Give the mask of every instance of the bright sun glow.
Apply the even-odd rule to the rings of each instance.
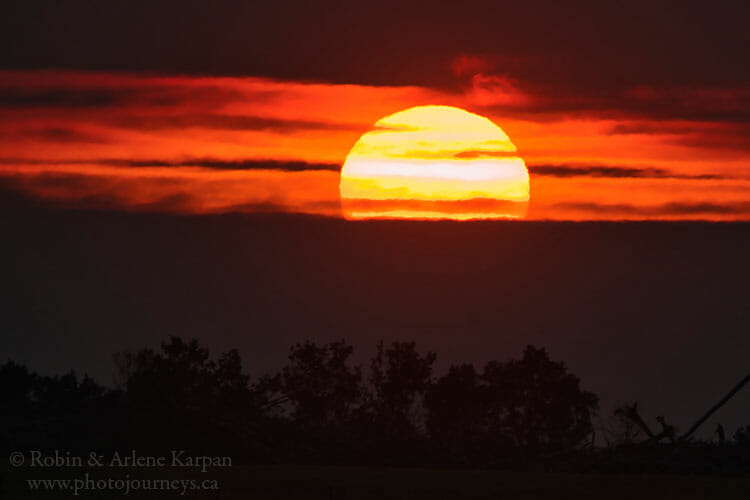
[[[350,218],[440,218],[459,219],[524,217],[529,198],[529,175],[523,160],[516,155],[516,148],[502,129],[486,118],[455,107],[430,105],[411,108],[380,119],[371,130],[360,137],[347,156],[341,172],[340,191],[345,215]]]

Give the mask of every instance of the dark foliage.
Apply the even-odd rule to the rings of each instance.
[[[72,371],[61,376],[42,376],[29,372],[27,368],[10,361],[0,367],[0,389],[2,393],[0,419],[0,447],[7,449],[45,449],[58,447],[73,451],[84,451],[91,448],[92,443],[105,448],[117,445],[117,434],[121,427],[120,403],[123,395],[121,391],[107,389],[99,385],[86,375],[80,378]]]
[[[593,431],[591,418],[598,408],[598,398],[595,394],[580,389],[578,376],[568,373],[564,364],[551,361],[545,350],[528,346],[521,360],[501,363],[495,361],[488,363],[482,376],[489,394],[490,428],[514,442],[514,446],[534,453],[544,451],[563,451],[577,448],[581,443],[590,438]]]
[[[209,352],[194,340],[186,342],[176,336],[161,345],[161,353],[146,348],[136,353],[119,353],[115,358],[126,389],[122,397],[123,412],[126,422],[123,430],[128,443],[142,443],[145,449],[183,449],[187,442],[191,447],[208,452],[226,450],[253,455],[257,454],[257,442],[262,416],[259,396],[249,388],[249,377],[243,373],[241,359],[236,349],[224,353],[215,361],[210,359]]]
[[[376,357],[372,358],[370,376],[371,392],[369,396],[367,409],[372,419],[372,423],[379,432],[395,439],[407,438],[417,433],[421,426],[420,401],[431,384],[432,366],[437,356],[429,351],[424,357],[417,352],[415,343],[395,342],[387,349],[382,342],[378,344]]]
[[[498,451],[497,441],[503,440],[501,436],[491,436],[489,425],[490,414],[489,393],[486,386],[481,383],[480,376],[471,364],[451,366],[447,374],[437,380],[429,389],[425,398],[425,405],[427,412],[426,426],[429,434],[437,446],[459,462],[468,463],[477,459],[489,443]]]
[[[453,455],[462,460],[491,459],[494,451],[495,458],[521,454],[530,456],[575,450],[592,439],[593,428],[591,420],[598,407],[598,398],[593,393],[579,389],[579,378],[567,372],[564,364],[550,360],[545,350],[528,346],[522,359],[505,362],[492,361],[485,366],[483,373],[478,374],[472,365],[453,366],[428,392],[426,403],[430,435],[443,445]]]
[[[213,359],[197,341],[170,337],[158,350],[146,349],[114,356],[119,374],[118,388],[105,388],[84,375],[41,376],[10,360],[0,367],[2,449],[63,449],[84,453],[88,450],[154,450],[188,449],[196,453],[230,454],[238,461],[330,461],[426,464],[459,464],[512,467],[538,464],[559,469],[714,472],[740,471],[750,461],[750,427],[739,428],[730,441],[715,444],[676,441],[662,445],[638,414],[637,404],[623,407],[603,449],[594,449],[592,419],[598,408],[598,396],[580,388],[580,380],[561,363],[551,360],[545,350],[528,346],[519,360],[491,361],[480,372],[471,364],[454,365],[438,379],[433,376],[434,353],[420,354],[413,342],[380,343],[367,371],[352,363],[353,348],[343,340],[322,345],[309,342],[292,345],[286,366],[253,382],[245,373],[239,353],[233,349]],[[638,445],[641,429],[647,436]],[[661,419],[663,430],[671,427]]]
[[[341,341],[327,344],[321,347],[311,342],[294,345],[291,349],[288,363],[277,376],[265,378],[258,387],[267,393],[269,400],[277,407],[284,408],[294,421],[314,429],[319,429],[328,426],[348,425],[352,418],[352,414],[361,402],[362,396],[362,376],[360,367],[350,367],[348,361],[353,351],[352,347]]]

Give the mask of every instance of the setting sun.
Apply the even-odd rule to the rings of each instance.
[[[345,215],[350,218],[442,218],[459,219],[524,217],[529,198],[529,175],[523,160],[516,154],[516,148],[502,129],[486,118],[455,107],[430,105],[414,107],[385,117],[376,122],[372,129],[360,137],[347,156],[341,172],[340,192]]]

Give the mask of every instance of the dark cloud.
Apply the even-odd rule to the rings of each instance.
[[[726,203],[716,203],[703,202],[699,203],[671,203],[665,204],[660,207],[663,213],[679,215],[686,214],[747,214],[750,210],[750,202]]]
[[[512,151],[506,151],[484,150],[465,150],[453,154],[453,157],[459,159],[493,158],[513,157],[517,157],[519,153]]]
[[[650,122],[620,123],[614,126],[607,133],[611,135],[663,135],[666,142],[682,146],[705,149],[718,149],[743,153],[750,150],[750,123],[722,123],[718,124],[696,123],[687,123],[682,122],[674,123],[654,121]]]
[[[412,126],[404,125],[375,125],[370,128],[369,133],[392,132],[407,132],[420,130],[420,128]]]
[[[70,88],[57,84],[36,88],[4,87],[0,83],[0,109],[19,111],[32,110],[76,109],[90,111],[75,118],[85,122],[92,122],[122,128],[145,130],[200,128],[224,130],[266,130],[280,132],[290,132],[302,130],[364,130],[362,125],[330,122],[323,120],[300,120],[225,113],[215,111],[227,105],[238,102],[249,103],[277,98],[280,93],[274,90],[238,90],[228,86],[194,85],[194,80],[185,84],[131,86],[118,86],[116,78],[109,85],[95,88]],[[90,113],[101,109],[104,113]]]
[[[117,127],[147,130],[201,128],[224,130],[265,130],[277,132],[290,132],[302,130],[356,130],[362,128],[356,125],[335,123],[322,121],[298,120],[288,120],[256,116],[234,115],[210,113],[167,115],[156,116],[132,115],[105,117],[101,121]]]
[[[96,210],[127,212],[161,212],[182,213],[191,212],[194,208],[196,198],[186,191],[175,192],[156,199],[144,201],[130,195],[135,184],[97,175],[89,175],[74,173],[46,172],[32,175],[16,175],[0,177],[0,197],[8,197],[11,203],[19,205],[45,207],[57,209]],[[165,178],[152,180],[157,184],[173,184],[178,187],[180,182]]]
[[[330,171],[337,171],[341,170],[341,165],[334,163],[314,163],[302,161],[292,161],[265,159],[250,159],[228,160],[213,158],[195,158],[175,161],[163,160],[136,159],[130,160],[111,159],[93,160],[86,163],[92,163],[128,167],[183,167],[194,166],[222,170],[250,170],[265,169],[291,171],[321,170]]]
[[[406,158],[433,159],[467,159],[490,158],[499,158],[518,157],[518,153],[513,151],[483,150],[440,150],[436,151],[426,150],[409,150],[398,156]]]
[[[241,204],[228,207],[224,212],[228,213],[263,214],[301,213],[306,210],[318,215],[311,215],[314,217],[319,216],[323,213],[339,213],[341,209],[341,203],[339,200],[331,201],[312,201],[304,204],[302,208],[300,207],[293,208],[279,200],[275,200],[271,199],[263,202]]]
[[[100,165],[137,168],[150,167],[198,167],[222,170],[257,170],[308,171],[341,171],[341,165],[337,163],[318,163],[294,160],[256,159],[225,159],[204,157],[171,160],[142,158],[138,159],[94,158],[55,160],[12,158],[0,158],[0,164],[31,165]],[[588,165],[528,165],[529,173],[534,176],[573,177],[650,178],[708,180],[726,178],[722,175],[710,174],[679,174],[664,168]],[[445,158],[451,158],[453,153],[446,153]],[[506,152],[500,156],[509,156]]]
[[[40,199],[40,203],[47,203],[56,206],[103,209],[138,210],[144,207],[151,208],[155,201],[142,202],[138,196],[132,196],[133,191],[138,191],[138,180],[125,180],[103,175],[63,172],[40,172],[42,173],[25,174],[17,173],[0,177],[0,182],[6,189],[28,193]],[[183,185],[180,180],[163,177],[148,180],[152,185],[179,188]],[[188,192],[180,193],[183,200],[187,200]],[[174,206],[174,209],[183,208],[187,209],[188,205]],[[156,202],[162,203],[161,199]]]
[[[96,108],[111,106],[121,102],[123,96],[121,91],[114,89],[37,89],[1,88],[0,93],[0,108],[33,108],[44,107]]]
[[[341,165],[336,163],[316,163],[293,160],[255,159],[235,159],[203,158],[190,158],[179,160],[98,158],[80,159],[54,160],[14,158],[0,158],[0,164],[13,165],[102,165],[139,168],[146,167],[198,167],[222,170],[262,170],[305,171],[337,171],[341,170]]]
[[[44,173],[36,175],[0,176],[0,208],[13,211],[34,209],[47,210],[69,210],[77,212],[99,211],[104,212],[194,214],[196,198],[187,192],[180,192],[164,196],[154,201],[136,203],[123,197],[123,193],[117,191],[117,185],[105,177],[60,173]],[[266,200],[222,207],[221,214],[298,214],[306,211],[305,218],[317,218],[329,214],[339,214],[341,209],[341,200],[324,200],[310,201],[301,206],[292,207],[281,199],[270,198]],[[47,196],[40,196],[39,191],[44,191]]]
[[[693,203],[677,202],[648,206],[628,204],[609,204],[569,202],[556,204],[555,207],[563,209],[581,211],[591,214],[598,214],[610,216],[634,217],[645,216],[649,217],[670,216],[681,216],[726,215],[738,215],[750,213],[750,202],[724,203],[700,202]]]
[[[255,91],[247,93],[217,87],[193,88],[189,86],[164,86],[166,87],[79,89],[51,88],[40,90],[0,89],[0,107],[13,110],[74,108],[92,110],[111,108],[106,114],[86,115],[75,117],[84,122],[91,122],[121,128],[148,130],[199,128],[223,130],[265,130],[277,132],[291,132],[303,130],[363,130],[363,125],[331,122],[320,120],[302,120],[273,118],[260,116],[218,113],[211,111],[236,101],[250,102],[275,96],[275,91]],[[52,131],[48,138],[54,136]]]
[[[24,131],[19,133],[18,136],[28,138],[49,142],[64,143],[87,143],[100,144],[108,142],[106,139],[98,135],[80,131],[72,128],[60,127],[50,127],[46,128]]]
[[[692,133],[697,131],[696,127],[681,125],[668,124],[656,122],[657,123],[619,123],[610,128],[607,132],[608,135],[641,135],[664,134],[679,134]]]
[[[57,209],[111,211],[115,212],[193,214],[202,204],[201,198],[178,180],[168,178],[150,179],[149,183],[156,186],[171,186],[173,192],[159,197],[143,199],[136,194],[140,191],[137,181],[123,181],[105,176],[74,173],[46,172],[32,175],[12,175],[0,176],[0,207],[7,209],[33,207]],[[221,213],[308,213],[338,215],[341,209],[340,200],[313,200],[300,204],[292,204],[280,197],[269,198],[240,204],[223,206],[216,210]]]
[[[516,201],[482,198],[474,198],[458,200],[429,200],[407,199],[342,199],[341,204],[344,212],[349,214],[368,213],[374,216],[390,218],[394,213],[409,212],[435,218],[457,216],[464,214],[481,214],[480,218],[492,218],[517,217],[521,218],[525,216],[529,205],[528,201]]]
[[[731,151],[735,151],[743,155],[750,151],[750,127],[743,130],[731,131],[715,131],[708,133],[703,133],[687,134],[672,138],[669,142],[677,145],[705,149],[713,149]]]
[[[569,165],[529,165],[528,169],[531,175],[541,176],[566,177],[578,177],[582,176],[597,177],[624,178],[652,178],[675,179],[693,179],[698,180],[719,179],[723,178],[722,176],[710,174],[689,175],[675,173],[667,169],[648,167],[643,168],[637,167],[611,166]]]
[[[130,107],[137,106],[160,108],[167,108],[186,104],[190,105],[214,107],[239,101],[270,97],[267,91],[245,93],[234,89],[210,85],[202,86],[158,85],[147,85],[119,84],[116,80],[108,85],[89,87],[68,87],[61,85],[44,85],[43,76],[36,86],[31,88],[15,86],[0,86],[0,108],[13,109],[58,108],[72,108],[91,109],[124,106]]]
[[[548,83],[531,88],[522,100],[479,105],[476,110],[482,113],[510,116],[540,122],[576,118],[632,120],[651,120],[697,122],[745,126],[750,123],[750,84],[746,87],[713,89],[707,93],[689,86],[676,88],[664,87],[653,89],[654,95],[644,98],[633,94],[632,89],[615,84],[611,87],[595,89],[580,93],[575,89],[566,89]],[[612,134],[680,133],[680,128],[663,128],[657,123],[652,125],[624,126],[615,126],[608,132]]]

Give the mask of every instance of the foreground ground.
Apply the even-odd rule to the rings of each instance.
[[[5,461],[2,477],[2,498],[68,498],[73,496],[73,490],[61,491],[58,482],[54,491],[30,491],[28,480],[41,478],[68,479],[87,477],[94,482],[107,478],[128,479],[142,489],[128,491],[118,490],[81,489],[77,494],[94,498],[158,498],[173,497],[219,499],[517,499],[553,498],[558,499],[600,498],[615,499],[747,499],[750,495],[750,477],[727,477],[648,475],[555,474],[497,471],[371,467],[280,465],[235,466],[203,473],[191,470],[167,469],[88,469],[68,468],[46,469],[10,468]],[[202,491],[179,487],[172,491],[145,491],[147,479],[194,480],[198,486],[208,488]]]

